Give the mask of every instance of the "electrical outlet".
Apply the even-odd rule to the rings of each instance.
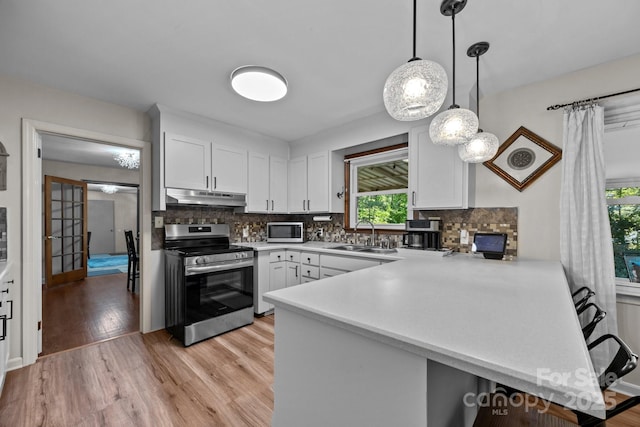
[[[248,226],[244,226],[242,232],[243,238],[248,238],[249,236],[249,228]]]
[[[154,224],[155,228],[162,228],[163,226],[163,217],[161,216],[156,216],[154,219]]]
[[[469,235],[467,230],[461,230],[460,233],[460,244],[463,245],[468,245],[469,243]]]
[[[318,237],[323,237],[323,228],[318,228],[317,234],[318,232]]]

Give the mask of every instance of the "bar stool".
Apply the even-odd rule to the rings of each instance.
[[[590,337],[598,323],[603,320],[606,316],[606,312],[594,303],[588,303],[578,310],[577,311],[578,316],[579,316],[588,311],[593,311],[592,317],[587,317],[587,319],[591,319],[582,327],[583,336],[586,341]]]
[[[587,304],[588,300],[596,293],[589,288],[584,286],[573,292],[572,296],[576,310],[580,310],[583,306]]]
[[[522,404],[527,401],[531,402],[536,397],[523,394],[517,401],[505,395],[500,396],[496,393],[492,393],[485,405],[480,406],[473,427],[494,427],[537,426],[575,427],[576,423],[564,420],[549,412],[542,412],[533,407]],[[591,351],[600,345],[607,345],[613,340],[618,346],[618,350],[607,367],[598,377],[599,387],[603,391],[616,381],[633,370],[637,366],[638,358],[622,340],[613,334],[605,334],[586,347]],[[578,411],[573,411],[577,417],[577,424],[581,427],[597,427],[606,426],[605,421],[616,416],[640,403],[640,396],[635,396],[617,404],[614,408],[606,410],[606,419],[602,420]]]

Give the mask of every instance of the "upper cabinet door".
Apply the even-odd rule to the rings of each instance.
[[[288,173],[287,160],[281,158],[270,156],[269,180],[270,210],[275,213],[288,213]]]
[[[458,156],[457,147],[436,145],[431,142],[427,126],[421,126],[411,129],[409,137],[409,170],[410,190],[408,204],[409,209],[452,209],[459,208],[463,209],[468,207],[468,164],[462,161]]]
[[[328,152],[322,152],[308,156],[308,163],[307,186],[308,190],[307,201],[307,211],[314,212],[329,212],[329,169]]]
[[[265,154],[254,152],[249,152],[248,163],[248,177],[247,202],[247,212],[267,213],[271,208],[271,202],[269,188],[270,183],[269,164],[269,156]],[[286,176],[286,164],[285,166],[285,178]],[[286,192],[286,184],[285,189]]]
[[[164,175],[165,181],[164,186],[168,188],[176,188],[198,190],[208,190],[210,183],[211,161],[211,143],[171,134],[165,134],[165,141],[164,148],[165,156]]]
[[[288,211],[291,213],[302,213],[307,212],[307,157],[304,156],[289,160],[288,202]]]
[[[243,149],[239,149],[232,147],[213,144],[211,155],[213,181],[210,187],[212,191],[218,191],[247,194],[247,151]]]

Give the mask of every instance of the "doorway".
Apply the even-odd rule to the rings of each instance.
[[[148,142],[38,121],[23,119],[22,144],[23,210],[23,224],[31,224],[22,228],[23,241],[22,252],[23,304],[22,309],[22,366],[34,364],[42,347],[42,332],[40,326],[42,320],[43,240],[42,220],[43,216],[42,184],[42,137],[47,136],[57,136],[79,141],[97,142],[105,146],[125,147],[140,151],[140,166],[137,172],[140,184],[140,255],[141,259],[140,282],[140,302],[139,329],[147,333],[151,328],[151,295],[147,289],[147,282],[150,275],[150,267],[146,261],[151,255],[151,222],[151,144]]]

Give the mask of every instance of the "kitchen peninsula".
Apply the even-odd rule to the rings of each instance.
[[[464,406],[478,394],[477,378],[483,378],[510,386],[572,408],[579,404],[582,411],[603,417],[603,403],[561,264],[557,262],[527,260],[507,261],[486,260],[477,256],[457,254],[449,257],[410,256],[403,260],[265,294],[265,300],[275,305],[275,395],[273,426],[330,425],[369,426],[382,425],[423,426],[471,425],[473,414]],[[464,412],[468,413],[463,422],[451,422]],[[564,381],[557,381],[559,375],[564,375]]]

